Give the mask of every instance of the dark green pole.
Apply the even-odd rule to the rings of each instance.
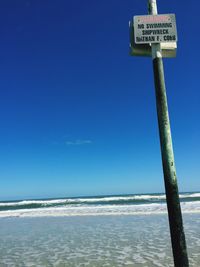
[[[166,92],[164,75],[164,71],[162,57],[162,53],[161,49],[160,44],[152,44],[152,51],[153,65],[155,85],[156,99],[157,111],[159,130],[162,159],[164,177],[166,196],[170,229],[172,246],[175,267],[189,267],[189,263],[187,253],[186,243],[183,225],[179,196],[176,173],[173,150],[168,109]],[[149,0],[149,13],[153,15],[157,14],[156,0]]]
[[[175,166],[174,159],[171,136],[170,125],[168,113],[167,100],[165,86],[163,65],[162,58],[154,58],[153,62],[156,95],[157,112],[158,118],[159,129],[162,158],[165,186],[167,203],[172,245],[174,260],[175,267],[188,267],[189,265],[185,238],[182,217],[179,197]]]

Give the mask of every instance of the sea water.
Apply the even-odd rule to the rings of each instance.
[[[165,194],[142,194],[140,195],[131,195],[109,196],[102,196],[71,198],[49,199],[8,201],[4,201],[0,202],[0,217],[31,217],[60,216],[65,216],[108,215],[126,215],[159,214],[167,212]],[[183,213],[200,213],[200,193],[184,193],[179,195],[180,197]]]
[[[158,266],[162,267],[173,266],[173,258],[171,248],[169,229],[164,195],[157,195],[112,196],[87,198],[43,200],[26,200],[13,202],[1,202],[0,221],[0,267],[17,266],[21,267],[36,266],[79,267],[88,266],[93,267],[97,266],[108,267],[128,266],[149,267]],[[196,267],[200,267],[200,222],[199,193],[182,194],[182,205],[184,224],[190,262],[190,266]]]

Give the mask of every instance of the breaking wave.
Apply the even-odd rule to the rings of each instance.
[[[106,196],[70,198],[54,199],[27,200],[0,202],[0,217],[15,216],[19,217],[28,216],[58,216],[91,215],[100,215],[143,214],[161,213],[166,212],[166,198],[164,194],[140,194],[135,195]],[[183,212],[200,212],[200,193],[184,193],[180,194],[180,198]]]

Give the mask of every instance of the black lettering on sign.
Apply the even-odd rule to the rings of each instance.
[[[146,36],[141,38],[142,40],[143,41],[151,43],[149,42],[155,42],[155,37],[153,36]]]
[[[144,29],[144,24],[138,24],[138,29]]]
[[[169,34],[168,31],[168,29],[159,29],[155,30],[142,30],[142,35],[158,35],[156,34],[160,35],[164,34],[166,34],[164,35]]]
[[[141,41],[141,38],[137,37],[136,36],[136,41],[139,42]]]
[[[176,41],[176,39],[175,35],[170,36],[172,35],[165,35],[164,37],[164,41]]]
[[[147,24],[146,27],[147,29],[152,28],[172,28],[172,23],[154,23],[152,24]]]

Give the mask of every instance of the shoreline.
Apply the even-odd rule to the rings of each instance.
[[[6,215],[8,214],[1,216],[0,214],[0,219],[9,218],[54,218],[81,217],[112,217],[129,216],[141,216],[168,215],[167,211],[160,211],[156,212],[142,212],[132,213],[128,212],[120,213],[102,213],[84,214],[50,214],[38,214],[32,215],[30,214],[11,215],[12,214]],[[199,209],[198,211],[182,211],[182,214],[183,216],[189,214],[200,214],[200,213]]]

